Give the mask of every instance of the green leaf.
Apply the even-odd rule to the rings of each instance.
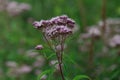
[[[55,69],[52,69],[49,76],[48,75],[48,80],[53,80],[53,75],[55,71]]]
[[[84,75],[80,75],[76,76],[73,80],[77,80],[86,79],[91,80],[88,76]]]
[[[52,54],[46,59],[49,59],[53,57],[54,56],[56,56],[56,54]]]
[[[75,64],[77,63],[69,56],[65,54],[64,53],[64,57],[67,57],[65,59]]]
[[[71,80],[67,77],[65,77],[65,80]]]
[[[112,79],[113,79],[119,75],[120,71],[118,70],[115,72],[114,73],[111,78]]]
[[[51,72],[51,70],[47,70],[39,74],[37,80],[40,80],[42,76]]]

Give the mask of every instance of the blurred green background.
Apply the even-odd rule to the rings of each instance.
[[[89,69],[90,64],[89,63],[89,51],[83,52],[80,51],[79,47],[84,45],[83,44],[82,42],[79,43],[80,34],[85,32],[85,28],[96,24],[101,20],[102,20],[101,13],[102,15],[102,0],[14,0],[15,1],[19,3],[25,3],[29,4],[31,7],[30,11],[25,11],[15,16],[11,16],[6,12],[8,11],[0,11],[0,80],[36,80],[38,75],[35,75],[34,71],[37,69],[33,68],[31,72],[23,75],[17,76],[9,76],[10,68],[6,66],[6,62],[10,61],[14,61],[20,66],[24,64],[26,64],[30,66],[33,66],[33,62],[35,62],[35,59],[27,57],[26,53],[31,50],[34,52],[38,52],[34,50],[34,47],[38,44],[42,44],[45,46],[47,45],[41,35],[39,31],[38,31],[33,27],[32,22],[37,20],[38,21],[44,19],[49,19],[53,17],[65,14],[76,21],[77,27],[79,27],[79,30],[72,36],[68,39],[67,44],[67,49],[65,50],[64,63],[64,74],[68,80],[72,80],[75,76],[80,75],[85,75],[89,76],[93,80],[120,80],[120,54],[118,57],[117,51],[119,51],[119,48],[115,49],[110,49],[110,51],[108,51],[109,56],[99,57],[95,57],[100,55],[101,51],[104,46],[101,39],[94,42],[94,62],[93,60],[94,67],[93,69]],[[107,0],[106,3],[106,17],[109,18],[119,18],[120,16],[120,0]],[[45,63],[43,67],[41,68],[36,68],[43,71],[44,71],[51,68],[49,65],[49,61],[57,59],[54,55],[53,57],[49,59],[45,57]],[[50,54],[55,54],[48,49],[46,47],[44,50],[40,51],[39,50],[39,55],[47,56],[48,57],[52,55]],[[61,80],[58,75],[47,75],[51,76],[50,79],[44,79],[47,80]],[[112,66],[114,67],[114,65],[118,65],[112,70],[107,69]],[[9,0],[10,2],[13,1],[13,0]],[[0,0],[4,2],[6,1],[2,0]],[[3,5],[1,4],[0,4],[1,7]]]

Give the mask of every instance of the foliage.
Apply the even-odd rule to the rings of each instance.
[[[53,52],[47,48],[46,48],[39,52],[39,56],[44,56],[45,60],[45,61],[44,65],[40,68],[34,68],[30,73],[22,75],[19,77],[13,76],[13,77],[8,74],[11,70],[10,68],[6,66],[6,62],[9,61],[14,61],[18,64],[19,68],[20,66],[25,64],[31,66],[33,66],[33,64],[36,60],[36,58],[34,59],[27,56],[26,57],[27,52],[32,50],[34,52],[38,52],[33,49],[38,44],[43,44],[44,47],[47,47],[47,45],[43,39],[41,34],[33,28],[32,23],[35,20],[50,19],[51,17],[58,16],[63,14],[67,14],[67,15],[75,20],[79,28],[78,32],[75,32],[74,35],[67,40],[67,47],[65,52],[64,53],[64,74],[66,78],[66,80],[75,80],[77,79],[73,79],[78,75],[83,75],[83,74],[87,75],[93,80],[119,80],[120,78],[119,76],[120,72],[120,57],[118,54],[119,48],[109,48],[109,50],[105,56],[101,56],[101,50],[103,49],[104,45],[101,39],[95,40],[94,45],[94,62],[93,60],[94,67],[93,69],[89,69],[90,64],[88,59],[89,57],[89,51],[83,52],[80,50],[80,46],[83,46],[84,42],[84,41],[79,43],[79,36],[86,30],[84,30],[86,26],[90,26],[98,23],[102,18],[101,19],[101,14],[102,0],[14,0],[20,3],[25,2],[23,3],[27,3],[31,5],[31,10],[22,13],[18,16],[10,16],[5,12],[7,11],[0,11],[0,63],[0,80],[37,80],[37,75],[35,74],[35,70],[38,69],[44,72],[39,76],[40,78],[42,74],[44,74],[48,73],[48,78],[51,80],[61,80],[60,75],[59,77],[58,73],[54,73],[55,66],[50,66],[49,62],[56,59],[56,58]],[[106,14],[107,18],[119,18],[120,16],[120,0],[107,0],[107,10]],[[50,71],[53,74],[49,74],[49,71],[45,71],[48,70],[51,69]],[[91,41],[91,39],[88,39],[87,42]]]

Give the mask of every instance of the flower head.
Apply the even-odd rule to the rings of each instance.
[[[6,7],[6,10],[10,16],[15,16],[20,14],[24,12],[24,11],[28,11],[32,8],[31,7],[29,4],[25,3],[19,3],[15,1],[12,1],[8,3]]]
[[[111,47],[115,47],[120,46],[120,35],[114,35],[116,36],[112,36],[114,37],[110,39],[109,44]]]
[[[53,18],[49,20],[45,20],[37,21],[33,22],[34,27],[37,29],[42,30],[43,33],[44,31],[44,34],[48,37],[52,39],[54,38],[54,39],[60,36],[66,36],[73,32],[73,30],[71,29],[73,29],[75,25],[75,21],[71,20],[73,19],[68,18],[68,16],[64,15],[60,16],[58,16]]]
[[[91,36],[93,36],[97,37],[101,36],[101,33],[99,29],[95,27],[91,27],[88,32]]]

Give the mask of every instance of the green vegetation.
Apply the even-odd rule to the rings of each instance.
[[[5,0],[0,0],[0,54],[0,80],[36,80],[40,77],[41,77],[45,78],[47,75],[47,79],[40,79],[43,80],[62,80],[60,74],[55,69],[55,67],[56,63],[55,63],[51,65],[50,62],[56,60],[56,56],[54,52],[49,49],[46,42],[43,38],[40,32],[34,28],[32,24],[35,20],[39,21],[43,19],[50,19],[50,18],[66,14],[67,15],[71,18],[75,20],[78,28],[80,30],[78,30],[71,36],[69,38],[66,42],[66,47],[63,58],[63,70],[66,80],[87,80],[87,78],[93,80],[120,80],[120,44],[115,44],[118,46],[116,48],[113,44],[111,48],[111,43],[108,43],[110,38],[111,39],[115,34],[120,35],[120,4],[120,0],[106,0],[106,16],[105,14],[106,19],[111,18],[113,21],[113,25],[112,25],[111,21],[109,26],[113,26],[109,29],[112,30],[119,30],[114,33],[110,33],[108,37],[106,30],[101,31],[101,35],[100,36],[96,38],[96,36],[89,37],[88,36],[86,40],[81,37],[83,33],[89,33],[89,28],[94,25],[98,28],[98,22],[102,20],[104,16],[102,16],[102,4],[103,4],[102,0],[14,0],[18,2],[19,3],[26,3],[30,5],[30,9],[28,10],[24,10],[20,14],[14,15],[14,11],[11,16],[11,14],[7,11],[9,9],[2,10],[1,6],[3,5],[2,1],[5,2]],[[35,46],[38,44],[42,44],[45,48],[40,51],[35,50]],[[13,1],[13,0],[9,0],[9,1]],[[118,24],[116,23],[118,20]],[[15,9],[12,10],[15,11]],[[108,24],[110,23],[105,23]],[[118,42],[119,43],[120,39]],[[22,71],[23,68],[23,73]]]

